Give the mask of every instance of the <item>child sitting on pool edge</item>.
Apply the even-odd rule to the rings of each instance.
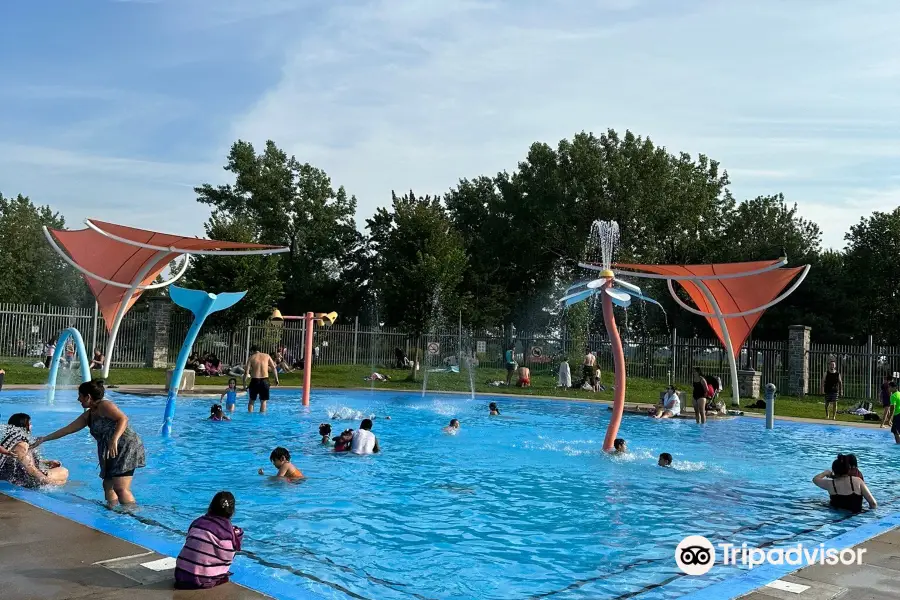
[[[673,460],[672,454],[664,452],[659,455],[658,466],[663,467],[671,467]]]
[[[220,491],[213,497],[206,514],[191,523],[185,543],[176,560],[176,566],[174,574],[176,589],[208,589],[229,581],[229,570],[236,552],[240,551],[243,535],[243,530],[232,525],[231,520],[235,510],[235,498],[229,491]]]
[[[233,413],[235,409],[237,396],[237,389],[236,387],[237,383],[235,378],[230,378],[228,382],[228,387],[224,393],[220,397],[220,402],[224,401],[226,410]]]
[[[282,447],[277,447],[272,452],[270,456],[270,461],[278,470],[275,476],[280,478],[293,479],[305,478],[301,471],[290,462],[291,456],[289,451]],[[264,471],[261,467],[258,472],[261,475],[265,475]]]

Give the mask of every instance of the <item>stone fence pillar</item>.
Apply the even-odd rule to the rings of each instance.
[[[739,394],[741,398],[749,398],[755,400],[759,398],[760,390],[761,373],[754,370],[738,370],[738,380]]]
[[[793,325],[789,327],[788,350],[788,394],[802,397],[809,393],[809,379],[810,375],[809,362],[810,338],[810,327],[801,325]]]
[[[149,333],[147,340],[145,358],[145,366],[153,368],[166,368],[168,364],[169,331],[171,312],[171,301],[166,297],[155,297],[149,299]]]

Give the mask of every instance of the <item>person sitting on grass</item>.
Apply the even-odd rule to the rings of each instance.
[[[666,452],[664,452],[659,455],[658,466],[663,467],[672,467],[673,458],[671,454]]]
[[[674,385],[671,385],[667,388],[666,393],[661,402],[661,406],[657,408],[656,412],[650,416],[658,419],[671,418],[679,416],[681,409],[680,398]]]
[[[530,387],[530,368],[523,366],[518,368],[517,375],[517,387],[523,388],[526,387]]]
[[[627,453],[627,446],[626,441],[622,438],[616,438],[614,442],[613,450],[615,454],[622,454]]]
[[[328,423],[320,423],[318,432],[321,438],[321,445],[329,445],[331,441],[332,426]]]
[[[498,416],[501,414],[496,402],[491,402],[489,405],[489,411],[490,416]]]
[[[448,426],[444,427],[442,431],[447,434],[454,435],[458,433],[460,428],[460,424],[458,420],[454,418],[450,421]]]
[[[241,548],[243,536],[243,529],[232,525],[231,520],[235,511],[235,499],[232,493],[220,490],[213,498],[205,515],[193,521],[190,525],[185,543],[176,560],[176,566],[174,574],[176,589],[209,589],[229,581],[229,570],[236,554]]]
[[[93,358],[90,363],[89,368],[91,370],[98,370],[103,368],[103,364],[105,359],[104,355],[100,349],[95,349],[94,352]]]
[[[862,503],[865,498],[871,510],[877,508],[877,503],[863,480],[850,474],[850,462],[847,456],[839,454],[837,458],[833,463],[831,470],[826,470],[814,477],[812,481],[816,486],[829,492],[830,500],[830,506],[834,508],[848,511],[852,513],[858,513],[862,511]]]
[[[276,467],[277,471],[275,477],[293,480],[304,478],[302,472],[290,462],[291,458],[290,452],[286,449],[282,447],[276,447],[270,455],[270,462]],[[257,471],[261,475],[265,475],[265,471],[261,468]]]

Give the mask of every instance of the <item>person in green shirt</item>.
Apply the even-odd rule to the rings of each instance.
[[[890,399],[893,414],[891,432],[893,434],[896,444],[900,444],[900,391],[898,391],[898,385],[896,381],[891,381],[889,384],[889,391],[891,392]]]

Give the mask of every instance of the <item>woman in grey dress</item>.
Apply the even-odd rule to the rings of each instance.
[[[105,391],[102,380],[95,380],[80,384],[78,391],[79,400],[85,411],[70,424],[46,436],[37,439],[34,446],[64,437],[88,427],[92,436],[97,441],[98,457],[105,496],[108,505],[113,506],[118,503],[131,504],[136,502],[130,488],[135,469],[145,467],[145,450],[141,439],[128,425],[128,418],[113,402],[104,399]]]

